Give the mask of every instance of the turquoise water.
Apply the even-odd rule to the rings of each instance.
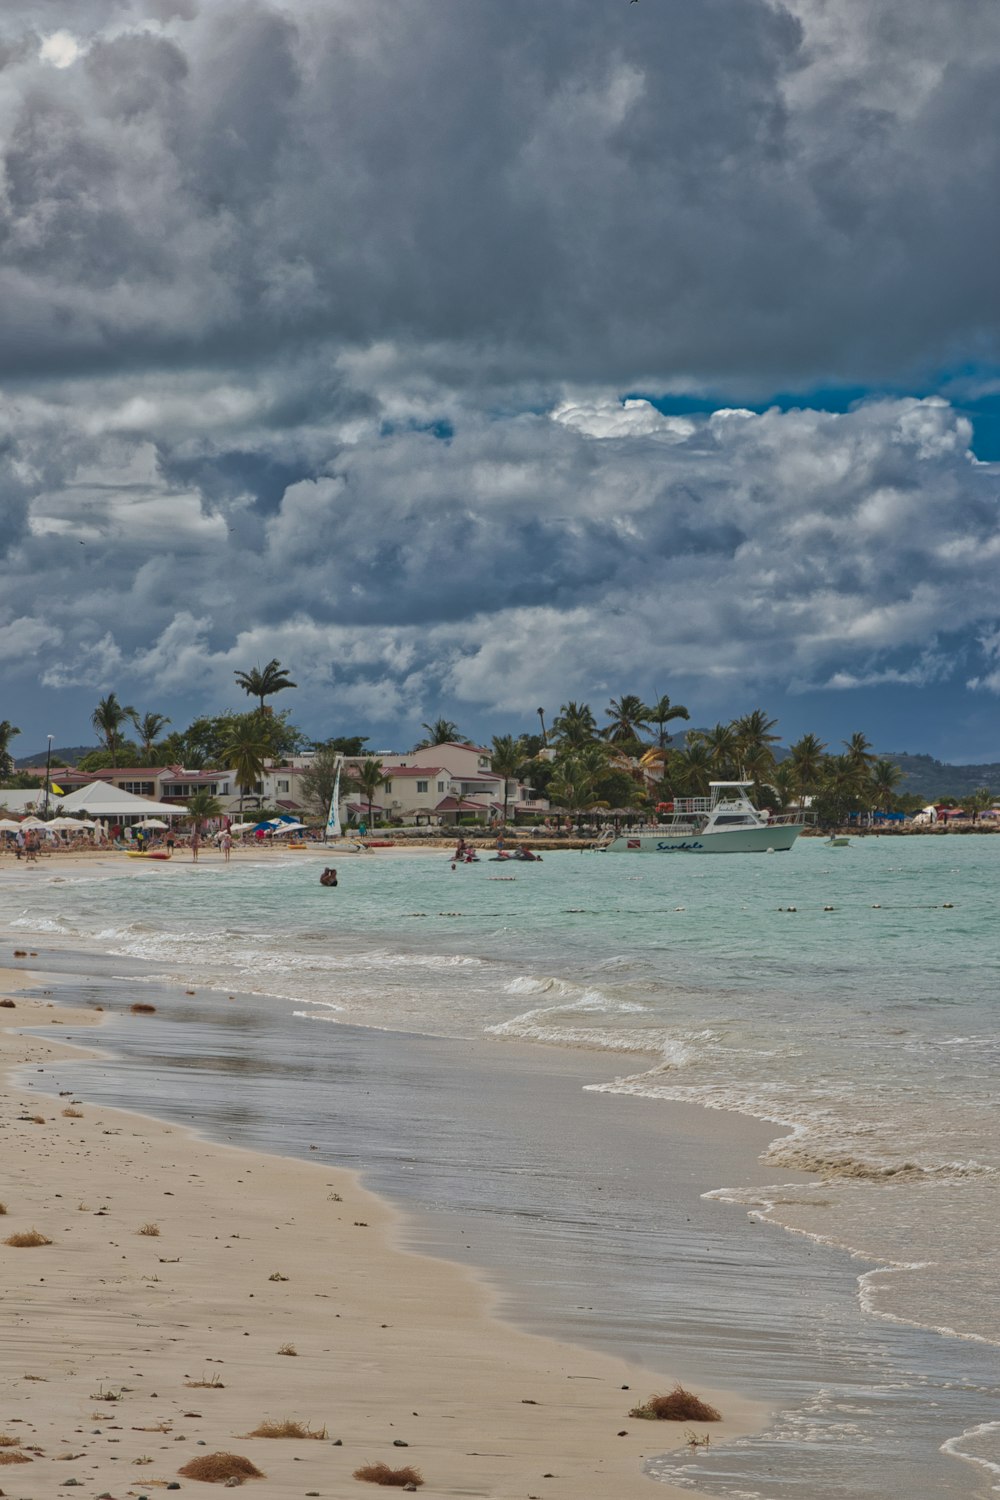
[[[484,861],[455,871],[442,854],[343,859],[337,891],[319,888],[317,866],[308,856],[229,865],[185,864],[94,877],[44,868],[5,874],[1,887],[9,933],[67,949],[89,948],[143,964],[147,980],[280,996],[283,1024],[306,1056],[320,1027],[333,1022],[439,1037],[473,1037],[540,1042],[590,1054],[595,1092],[694,1102],[782,1124],[765,1158],[772,1187],[709,1181],[703,1186],[765,1220],[857,1255],[859,1314],[870,1326],[911,1328],[955,1354],[952,1391],[966,1382],[977,1398],[954,1402],[942,1440],[968,1464],[942,1461],[948,1485],[912,1493],[969,1493],[1000,1478],[998,1430],[981,1398],[1000,1333],[1000,1260],[995,1241],[1000,1146],[996,1132],[999,838],[860,838],[842,850],[803,840],[787,855],[672,860],[559,852],[526,869]],[[815,1409],[783,1414],[770,1438],[784,1452],[811,1442],[813,1459],[828,1445],[845,1476],[846,1453],[863,1451],[864,1401],[832,1401],[817,1393]],[[799,1485],[794,1462],[748,1470],[745,1450],[691,1467],[690,1482],[714,1494],[861,1494],[856,1476],[843,1488]],[[787,1181],[790,1167],[818,1173],[809,1183]],[[915,1393],[908,1404],[941,1400],[941,1391]]]

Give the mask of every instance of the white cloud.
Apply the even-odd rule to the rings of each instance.
[[[79,42],[72,34],[64,30],[59,30],[44,38],[39,50],[39,57],[56,68],[63,69],[70,67],[79,57],[81,50]]]

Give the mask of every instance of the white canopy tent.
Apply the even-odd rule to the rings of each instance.
[[[96,782],[87,786],[81,787],[62,799],[60,805],[63,812],[85,811],[93,817],[115,820],[125,817],[140,818],[155,816],[177,818],[186,816],[184,806],[176,806],[137,796],[104,782]]]
[[[93,830],[96,825],[92,820],[66,817],[59,817],[49,821],[46,826],[51,829],[62,831],[77,830]]]
[[[4,818],[0,820],[0,831],[9,832],[16,832],[22,825],[16,820]]]

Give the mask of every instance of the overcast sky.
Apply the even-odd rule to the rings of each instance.
[[[300,686],[276,699],[310,735],[367,732],[376,746],[406,748],[425,720],[447,715],[472,736],[532,728],[567,700],[670,693],[703,725],[763,705],[790,739],[809,728],[834,742],[861,728],[884,750],[910,748],[954,760],[1000,760],[1000,279],[1000,6],[985,0],[239,0],[3,0],[0,23],[0,715],[23,728],[14,753],[93,740],[89,713],[104,692],[183,725],[198,712],[249,705],[232,674],[278,656]]]

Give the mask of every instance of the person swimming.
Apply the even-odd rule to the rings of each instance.
[[[329,887],[336,887],[338,883],[337,873],[335,868],[326,867],[322,872],[320,878],[320,884]]]

